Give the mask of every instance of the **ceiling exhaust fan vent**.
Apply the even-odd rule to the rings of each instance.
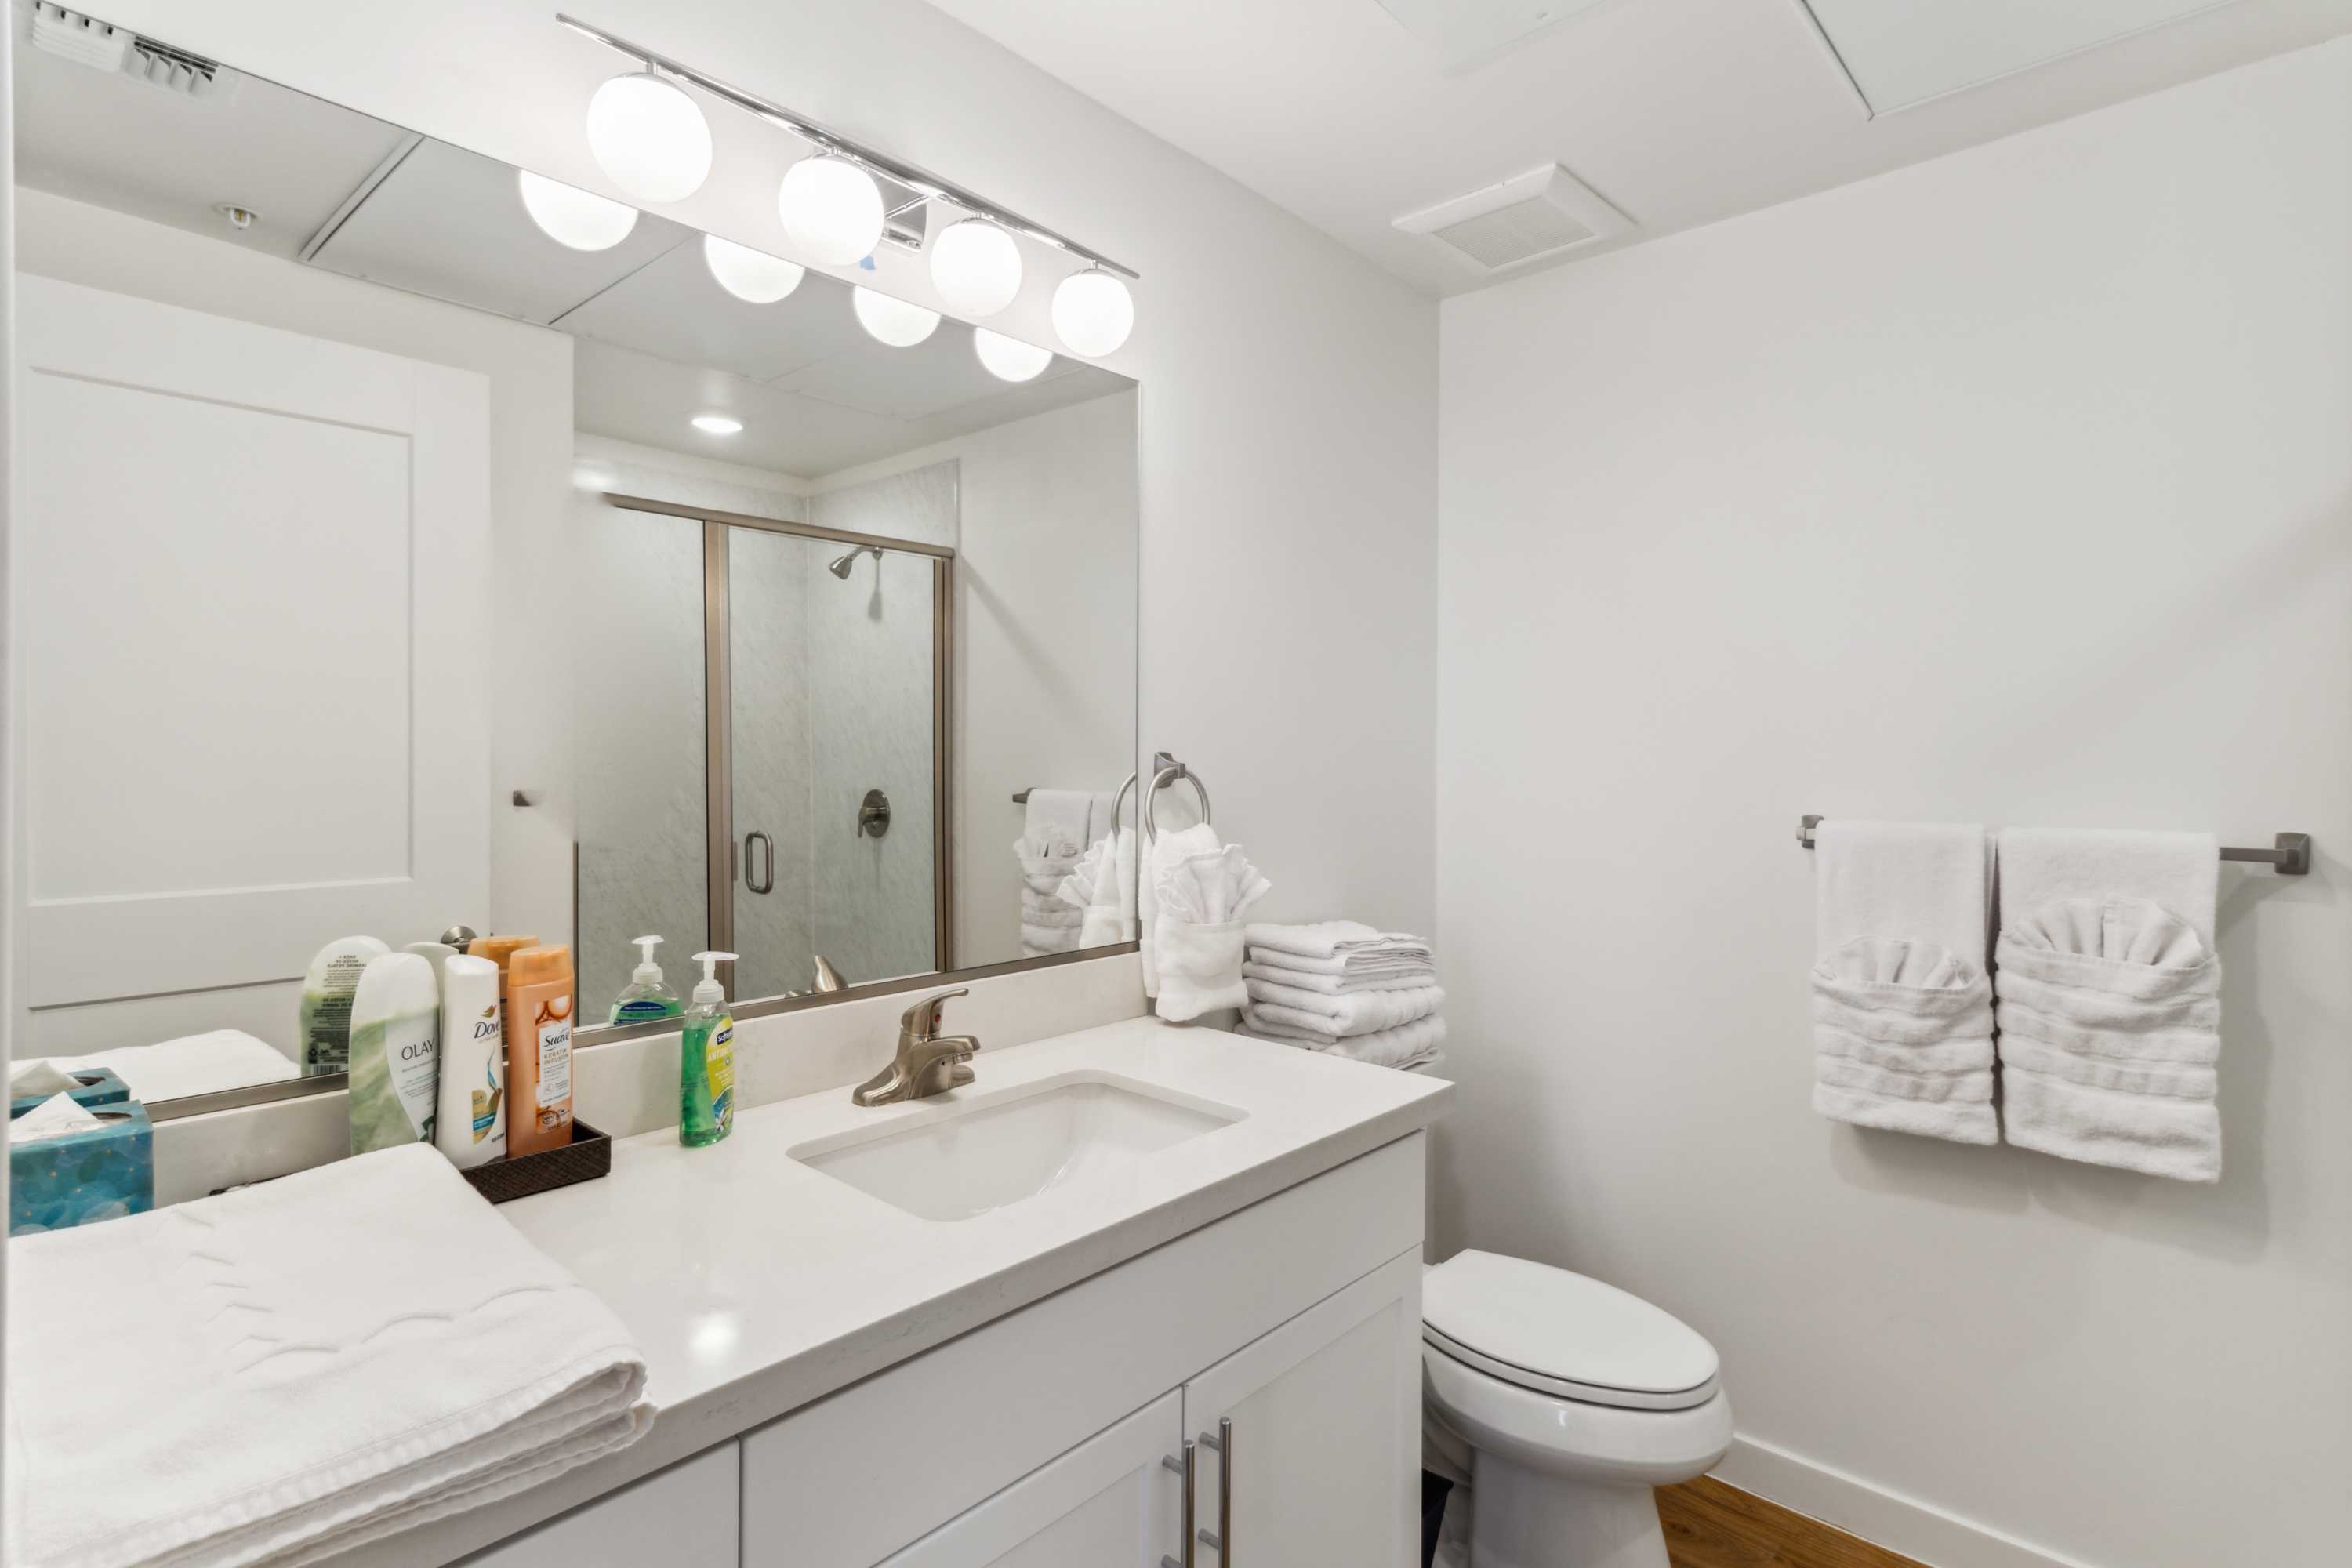
[[[1633,223],[1561,167],[1554,163],[1392,221],[1402,232],[1423,235],[1443,243],[1486,272],[1499,271],[1631,231]]]
[[[104,72],[124,74],[187,97],[208,98],[222,95],[235,85],[235,76],[212,60],[141,37],[131,31],[44,0],[37,0],[33,9],[32,41],[37,48]]]

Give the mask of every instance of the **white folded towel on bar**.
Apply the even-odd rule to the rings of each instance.
[[[1241,973],[1244,947],[1243,916],[1270,890],[1270,884],[1238,845],[1223,845],[1215,849],[1156,857],[1156,965],[1159,986],[1154,1011],[1163,1019],[1184,1023],[1222,1009],[1238,1008],[1249,998]]]
[[[1297,1029],[1261,1018],[1254,1005],[1244,1009],[1244,1033],[1270,1040],[1387,1068],[1404,1068],[1426,1065],[1438,1058],[1438,1048],[1446,1037],[1445,1021],[1435,1015],[1374,1033],[1341,1038],[1309,1030]]]
[[[1997,954],[2004,1134],[2012,1144],[2066,1158],[2179,1180],[2214,1183],[2221,1174],[2221,1130],[2218,1107],[2221,969],[2213,940],[2219,875],[2218,842],[2210,835],[2011,829],[2000,837],[2004,915]]]
[[[1983,1145],[2000,1141],[1994,1108],[1991,991],[1985,963],[1989,909],[1987,835],[1981,825],[1908,824],[1830,819],[1816,830],[1816,961],[1810,973],[1815,1057],[1811,1102],[1818,1114],[1853,1124]]]
[[[1292,967],[1311,968],[1320,973],[1345,973],[1355,968],[1373,968],[1401,962],[1429,963],[1432,955],[1428,944],[1421,938],[1405,933],[1385,932],[1354,921],[1331,921],[1307,924],[1252,923],[1245,931],[1248,945],[1267,954],[1289,955],[1280,961]]]
[[[1090,847],[1076,867],[1060,884],[1056,892],[1064,903],[1079,910],[1081,916],[1080,947],[1108,945],[1134,940],[1135,835],[1132,829],[1117,828]]]
[[[1410,963],[1384,971],[1334,973],[1292,968],[1275,963],[1265,950],[1250,949],[1244,952],[1244,978],[1334,995],[1384,990],[1402,990],[1435,984],[1435,969],[1426,963]]]
[[[598,1298],[512,1229],[431,1146],[410,1145],[352,1158],[221,1196],[10,1243],[10,1330],[16,1344],[44,1349],[10,1358],[7,1446],[7,1561],[16,1568],[299,1564],[509,1496],[634,1442],[651,1424],[643,1357],[624,1325]]]
[[[1032,786],[1025,805],[1023,839],[1034,855],[1076,857],[1095,837],[1091,830],[1097,796],[1090,791]]]
[[[1291,1027],[1324,1031],[1339,1037],[1369,1034],[1401,1026],[1437,1013],[1446,993],[1438,985],[1334,994],[1245,978],[1244,983],[1254,1012],[1260,1017]]]
[[[1158,834],[1144,846],[1138,878],[1138,907],[1141,966],[1146,995],[1156,999],[1160,993],[1157,931],[1160,916],[1159,881],[1161,870],[1195,856],[1219,852],[1223,842],[1212,825],[1203,822],[1183,829]]]

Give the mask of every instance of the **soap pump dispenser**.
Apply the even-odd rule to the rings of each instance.
[[[703,966],[703,976],[692,990],[690,1006],[686,1010],[681,1046],[680,1143],[689,1147],[705,1147],[723,1140],[730,1132],[734,1105],[731,1037],[733,1022],[728,1008],[724,987],[715,974],[718,963],[737,959],[733,952],[710,951],[693,955]]]
[[[667,988],[653,951],[665,940],[656,934],[631,939],[640,951],[640,959],[632,974],[630,984],[618,994],[610,1013],[610,1023],[617,1026],[679,1016],[684,1008],[676,994]]]

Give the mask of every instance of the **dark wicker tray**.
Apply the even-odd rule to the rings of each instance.
[[[522,1156],[510,1156],[460,1172],[467,1181],[494,1205],[609,1175],[612,1159],[611,1136],[575,1118],[570,1144]]]

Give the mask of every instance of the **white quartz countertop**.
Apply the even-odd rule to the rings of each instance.
[[[1452,1091],[1447,1082],[1220,1032],[1139,1018],[977,1056],[974,1085],[912,1104],[859,1109],[842,1089],[740,1111],[730,1138],[709,1149],[682,1148],[673,1128],[616,1142],[611,1177],[513,1202],[500,1213],[598,1293],[633,1330],[650,1363],[649,1396],[660,1412],[652,1432],[600,1481],[604,1488],[682,1458],[1430,1124]],[[1243,1112],[1241,1119],[1142,1157],[1105,1182],[1068,1184],[969,1219],[922,1220],[791,1157],[788,1150],[854,1130],[935,1120],[1063,1075],[1091,1070]],[[567,1507],[596,1489],[566,1479],[541,1489]],[[555,1511],[548,1505],[521,1519],[495,1509],[499,1534]]]

